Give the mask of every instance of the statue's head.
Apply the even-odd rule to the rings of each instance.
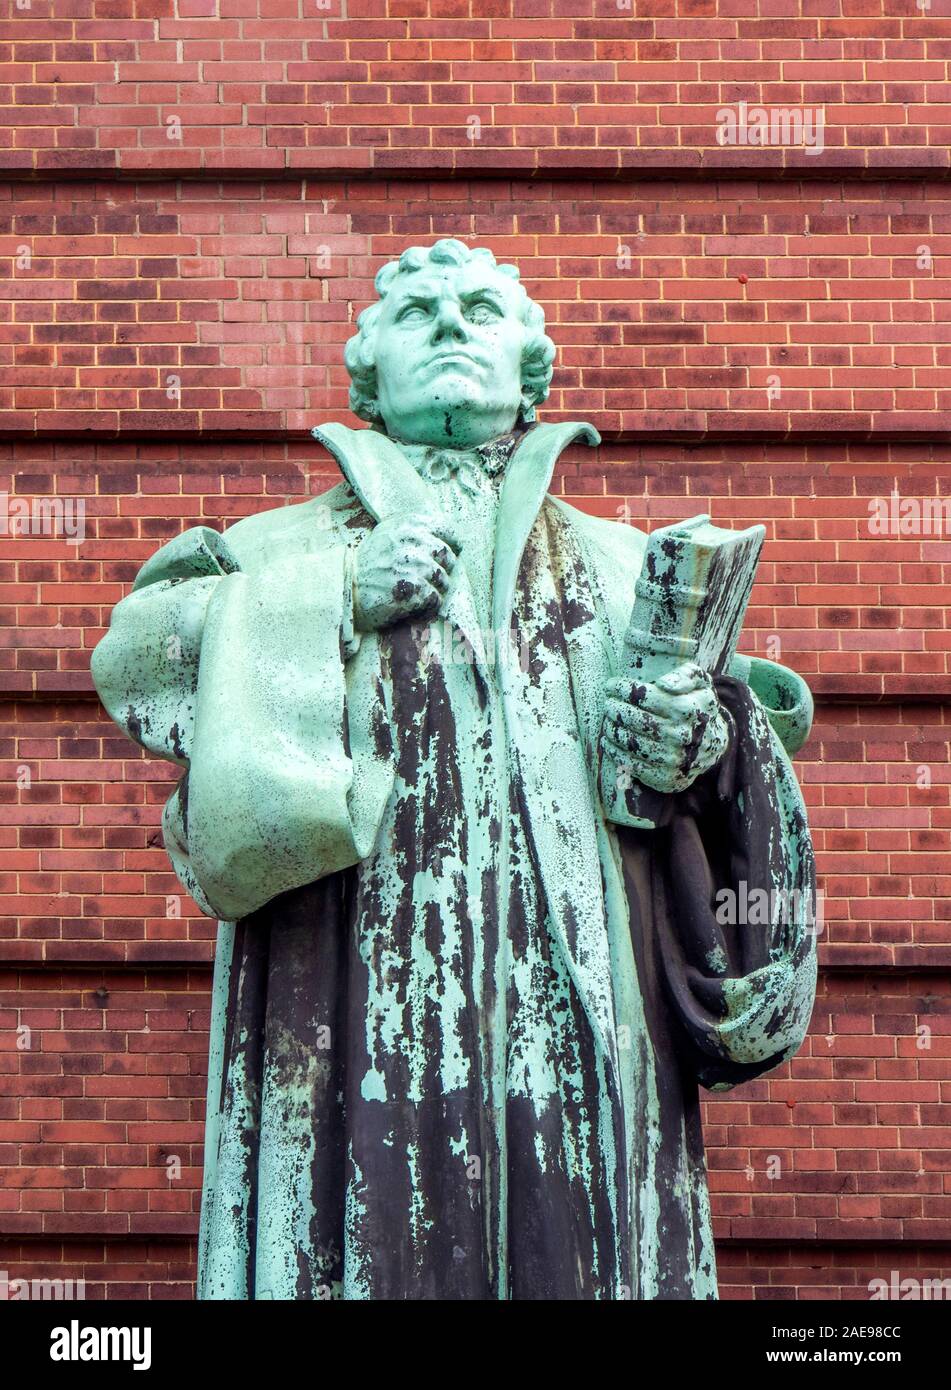
[[[350,404],[353,413],[403,442],[464,448],[477,446],[534,420],[534,407],[548,396],[555,346],[545,334],[544,311],[525,293],[516,266],[498,265],[491,251],[448,239],[427,247],[412,247],[380,270],[374,282],[379,299],[359,316],[357,334],[346,343],[345,361],[351,377]]]

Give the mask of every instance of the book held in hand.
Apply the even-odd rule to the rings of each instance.
[[[713,526],[707,513],[654,531],[649,536],[628,629],[624,640],[620,673],[635,681],[654,682],[686,662],[693,661],[714,676],[724,672],[735,654],[766,531],[760,524],[738,532]],[[630,770],[605,751],[602,761],[602,792],[609,803],[623,810],[625,823],[645,829],[655,828],[665,802],[664,795],[635,781]]]

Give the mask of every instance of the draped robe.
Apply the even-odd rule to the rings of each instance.
[[[716,1281],[697,1086],[725,1089],[779,1064],[801,1045],[815,993],[815,944],[808,917],[814,865],[802,800],[789,759],[808,733],[812,702],[801,678],[771,663],[741,657],[716,685],[732,731],[722,763],[669,802],[656,831],[632,827],[622,800],[601,794],[600,742],[605,686],[617,670],[646,538],[633,528],[592,517],[547,494],[556,458],[570,441],[598,441],[588,425],[537,425],[523,436],[501,475],[466,497],[456,481],[432,482],[384,435],[329,425],[315,433],[338,459],[345,481],[319,498],[244,519],[223,535],[202,526],[183,533],[148,560],[94,655],[93,674],[108,713],[147,750],[184,768],[163,816],[164,840],[178,876],[204,911],[220,918],[213,990],[198,1296],[206,1299],[433,1298],[716,1298]],[[462,552],[440,620],[411,619],[377,634],[354,632],[351,602],[355,547],[381,517],[412,512],[464,527]],[[765,923],[723,922],[715,905],[720,889],[772,894]]]

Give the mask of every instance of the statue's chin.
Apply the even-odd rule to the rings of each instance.
[[[477,447],[512,431],[517,423],[518,411],[509,407],[493,409],[471,400],[459,401],[441,406],[436,397],[421,411],[387,418],[383,421],[391,438],[403,443],[462,449]]]

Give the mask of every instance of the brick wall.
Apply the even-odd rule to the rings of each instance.
[[[561,354],[545,418],[592,418],[606,442],[567,454],[554,486],[579,505],[647,528],[706,509],[722,524],[765,522],[769,536],[744,643],[806,674],[818,698],[816,732],[798,760],[826,894],[820,996],[809,1041],[789,1067],[706,1105],[709,1164],[725,1297],[867,1297],[870,1278],[951,1276],[951,720],[951,541],[947,534],[881,536],[869,524],[875,498],[944,498],[951,478],[947,368],[951,339],[948,71],[951,21],[878,1],[803,17],[794,4],[710,4],[481,3],[329,0],[33,0],[23,11],[11,0],[0,41],[0,407],[0,496],[83,500],[84,541],[31,535],[0,534],[0,1266],[15,1276],[85,1278],[88,1296],[189,1297],[194,1266],[213,926],[180,894],[156,835],[174,769],[147,760],[104,719],[89,682],[88,655],[143,559],[181,529],[300,499],[333,482],[333,464],[307,437],[317,420],[348,417],[341,349],[381,262],[407,244],[455,234],[519,262],[529,290],[543,302]],[[823,108],[825,151],[720,146],[715,111],[740,101]]]
[[[951,355],[951,212],[945,184],[918,180],[745,182],[719,177],[698,181],[520,180],[510,173],[481,180],[395,178],[12,183],[0,188],[0,254],[12,270],[0,293],[0,393],[8,431],[293,431],[302,436],[317,417],[331,418],[347,407],[341,346],[352,331],[352,312],[368,302],[378,264],[413,242],[451,235],[487,240],[499,256],[517,260],[530,292],[542,302],[562,353],[546,418],[583,413],[603,431],[634,436],[788,435],[928,437],[951,405],[947,368]]]
[[[823,107],[827,158],[789,149],[742,147],[744,168],[948,169],[951,114],[947,66],[951,45],[946,17],[884,0],[833,0],[824,8],[747,0],[720,7],[712,0],[478,0],[225,0],[32,0],[0,28],[7,68],[0,105],[7,166],[25,170],[357,169],[598,169],[610,171],[733,168],[737,151],[717,143],[717,110],[741,100],[774,108]]]

